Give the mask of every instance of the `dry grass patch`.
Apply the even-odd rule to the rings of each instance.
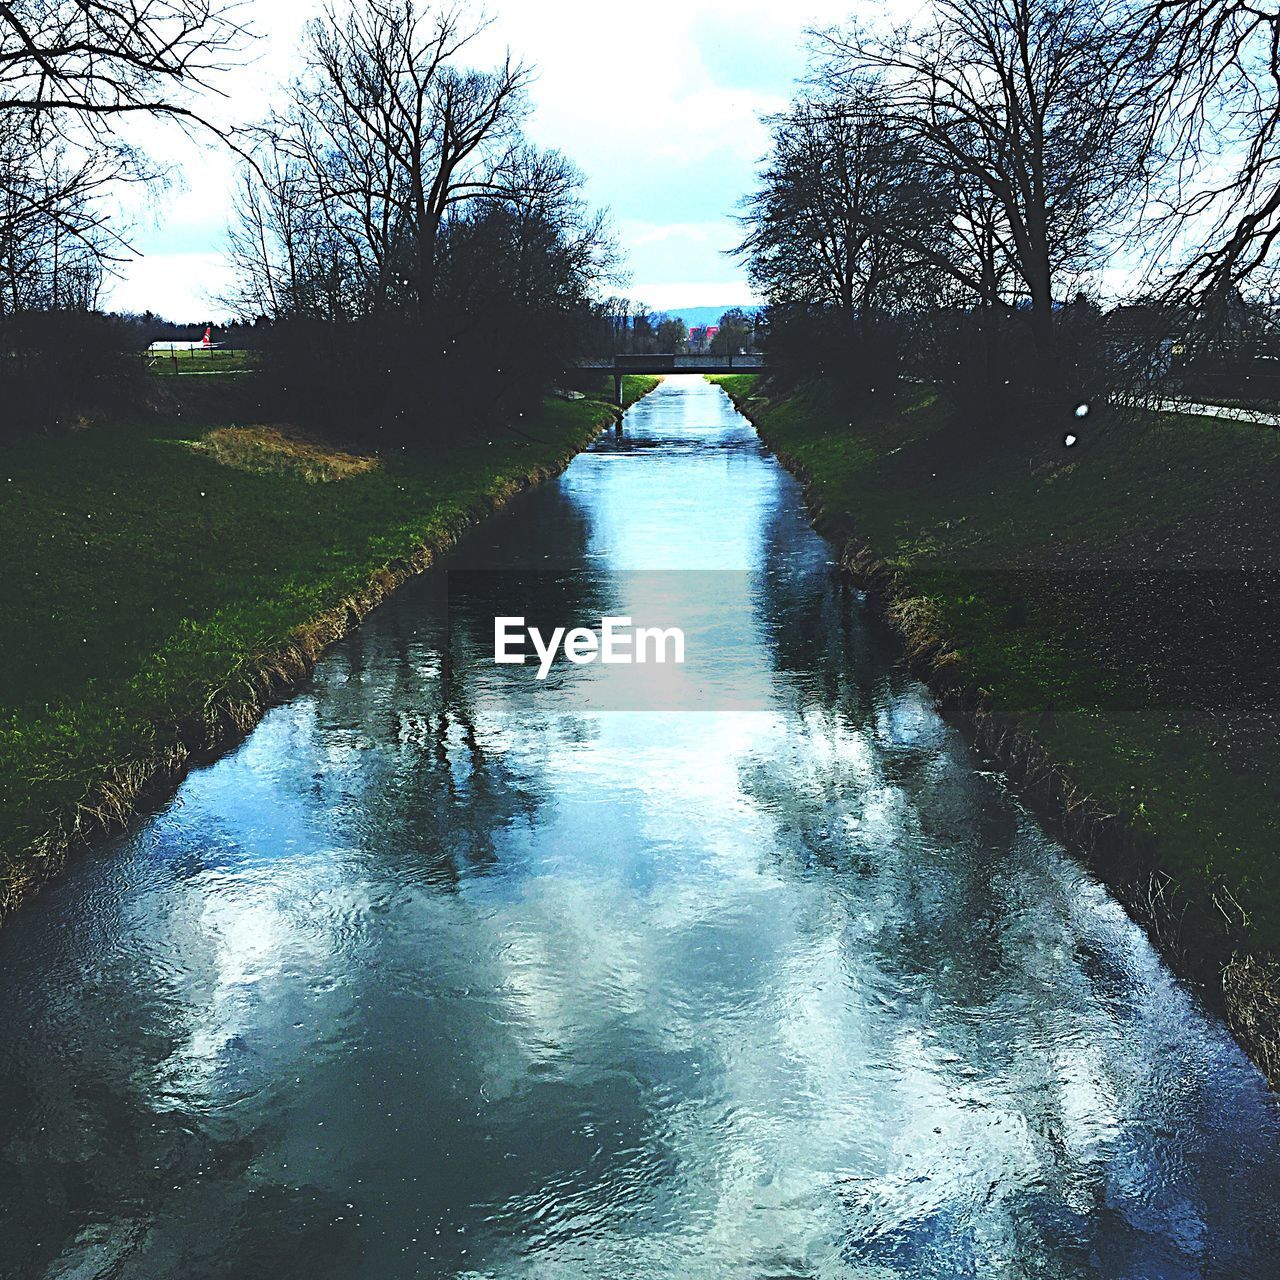
[[[370,456],[353,454],[296,434],[287,434],[275,426],[217,427],[192,444],[194,449],[229,467],[258,474],[289,475],[298,476],[312,483],[329,483],[372,471],[380,466],[379,459]]]

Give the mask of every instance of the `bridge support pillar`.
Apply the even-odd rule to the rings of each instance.
[[[614,375],[614,392],[615,404],[621,407],[623,404],[623,373],[615,368]]]

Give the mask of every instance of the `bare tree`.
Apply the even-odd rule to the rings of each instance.
[[[384,439],[421,441],[431,435],[429,405],[441,412],[481,384],[491,393],[485,416],[504,423],[533,404],[588,338],[594,289],[612,276],[614,249],[603,218],[588,211],[581,198],[582,176],[562,154],[530,146],[521,134],[529,70],[509,57],[488,70],[466,66],[466,54],[483,26],[467,21],[460,7],[432,8],[416,0],[364,0],[331,5],[308,27],[306,63],[287,104],[259,129],[254,165],[243,174],[232,240],[239,284],[237,307],[282,322],[273,328],[274,368],[293,393],[307,389],[305,412],[315,421],[363,421]]]
[[[305,315],[332,322],[365,313],[368,290],[358,256],[315,198],[313,176],[307,164],[282,149],[263,148],[252,165],[243,167],[233,198],[233,214],[229,229],[229,254],[237,284],[223,301],[240,314],[258,316]]]
[[[187,90],[208,88],[214,73],[220,70],[246,33],[235,17],[238,5],[208,0],[6,0],[0,3],[0,112],[34,111],[86,122],[136,111],[197,119],[189,103],[182,100]]]
[[[754,286],[774,305],[817,304],[836,308],[848,327],[872,322],[877,315],[919,302],[930,281],[940,239],[950,234],[947,196],[923,166],[906,136],[885,113],[875,89],[862,85],[842,100],[808,98],[772,121],[772,148],[761,174],[761,188],[748,200],[743,221],[749,231],[736,251],[747,259]]]
[[[155,178],[142,155],[119,136],[116,126],[123,115],[165,115],[190,123],[204,123],[193,107],[192,91],[203,89],[245,33],[232,16],[235,5],[199,0],[0,0],[0,313],[37,309],[84,309],[95,304],[104,271],[126,256],[127,246],[103,199],[121,183]]]
[[[480,206],[507,209],[517,235],[513,297],[526,307],[587,307],[591,296],[601,285],[618,282],[619,256],[606,213],[590,210],[581,195],[585,175],[562,153],[525,144],[510,148],[495,175],[492,189],[480,193],[475,200]]]
[[[309,28],[307,70],[294,86],[292,106],[263,129],[263,149],[287,160],[294,203],[319,217],[367,289],[359,310],[378,311],[408,298],[425,314],[434,295],[440,230],[452,206],[481,195],[504,196],[511,192],[527,68],[509,59],[495,70],[479,71],[457,66],[459,57],[484,26],[467,23],[459,6],[435,11],[411,0],[373,0],[326,10]]]
[[[126,175],[130,156],[101,148],[88,152],[67,147],[57,136],[50,138],[40,119],[18,114],[0,116],[0,315],[35,309],[83,309],[95,303],[106,264],[122,256],[124,245],[112,227],[100,198]]]
[[[1134,62],[1146,68],[1164,106],[1165,146],[1174,159],[1167,210],[1156,223],[1150,246],[1160,265],[1188,239],[1195,247],[1165,280],[1177,302],[1190,302],[1221,321],[1240,289],[1269,286],[1280,229],[1280,12],[1272,5],[1240,0],[1150,0],[1133,46]]]
[[[1043,365],[1053,368],[1055,299],[1065,278],[1095,266],[1105,235],[1127,217],[1147,177],[1153,130],[1148,79],[1130,61],[1128,10],[1121,0],[936,0],[930,19],[880,36],[864,29],[826,33],[826,77],[836,85],[856,85],[869,75],[883,78],[887,111],[917,149],[920,162],[938,173],[952,173],[957,191],[968,207],[961,224],[987,277],[982,290],[989,293],[1002,266],[1011,266],[1030,305],[1032,331]]]

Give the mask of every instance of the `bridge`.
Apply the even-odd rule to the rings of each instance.
[[[765,357],[758,353],[745,354],[621,354],[609,357],[582,359],[575,364],[578,369],[612,372],[614,379],[615,402],[621,406],[623,378],[628,374],[690,373],[717,374],[760,372],[766,368]]]

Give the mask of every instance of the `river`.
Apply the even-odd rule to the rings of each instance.
[[[744,602],[699,680],[700,709],[632,711],[584,700],[571,672],[548,680],[455,653],[467,632],[437,570],[412,583],[323,659],[313,679],[234,751],[188,777],[173,801],[85,856],[0,932],[0,1274],[18,1277],[769,1277],[1273,1277],[1280,1252],[1280,1111],[1233,1041],[1170,976],[1140,931],[1012,798],[902,667],[866,603],[835,575],[833,548],[808,527],[798,489],[717,387],[675,376],[554,480],[471,534],[449,561],[460,581],[515,582],[462,570],[525,569],[535,608],[615,602],[656,572]]]

